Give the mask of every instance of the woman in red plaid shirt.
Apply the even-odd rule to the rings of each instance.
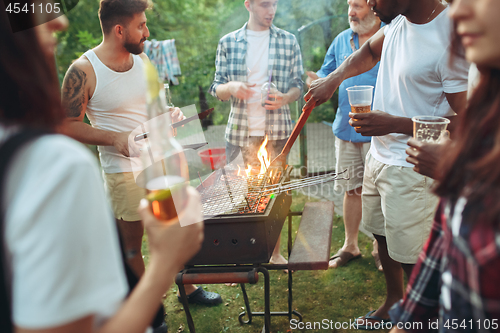
[[[404,330],[408,331],[473,332],[500,331],[500,108],[500,19],[500,0],[452,0],[450,14],[455,22],[457,44],[464,47],[467,60],[477,64],[480,72],[480,80],[472,95],[467,108],[460,115],[460,123],[452,143],[447,145],[438,174],[440,184],[435,191],[441,198],[431,234],[415,267],[404,299],[391,309],[394,331]]]

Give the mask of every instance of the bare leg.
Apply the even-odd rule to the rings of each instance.
[[[278,238],[278,240],[274,249],[272,255],[270,259],[270,263],[275,264],[287,264],[287,260],[281,255],[280,250],[280,238]]]
[[[410,279],[412,273],[413,267],[416,265],[414,264],[402,264],[402,267],[405,273],[408,280]]]
[[[389,318],[388,312],[392,305],[403,298],[404,289],[403,288],[403,269],[401,263],[394,261],[388,254],[386,239],[384,236],[374,235],[378,243],[378,248],[381,262],[383,266],[383,270],[386,282],[386,287],[387,293],[385,302],[371,315],[382,317],[380,318]],[[356,322],[360,325],[365,325],[364,320],[359,320]]]
[[[343,209],[345,232],[345,239],[342,251],[351,253],[355,256],[359,255],[360,251],[358,245],[358,239],[359,227],[362,215],[361,191],[362,187],[349,191],[345,191]],[[333,268],[337,268],[337,264],[339,257],[330,261],[329,267]]]
[[[142,249],[143,226],[141,221],[126,221],[116,219],[123,240],[126,257],[127,261],[131,268],[137,276],[142,276],[145,270],[145,268],[142,256]]]
[[[383,271],[383,268],[381,263],[380,260],[378,249],[378,243],[376,239],[373,242],[373,250],[371,254],[375,259],[376,267],[379,271]]]

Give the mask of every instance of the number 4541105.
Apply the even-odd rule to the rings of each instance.
[[[455,319],[447,319],[443,326],[448,329],[457,330],[461,328],[465,330],[491,330],[489,329],[497,330],[499,326],[497,319],[485,319],[481,320],[481,319],[474,321],[471,319],[467,321],[465,319],[460,322],[459,320]]]
[[[39,13],[41,14],[46,13],[53,13],[57,14],[61,12],[61,8],[59,7],[60,3],[54,3],[48,2],[44,4],[41,3],[37,5],[33,4],[29,5],[29,7],[27,3],[22,4],[20,3],[14,3],[10,2],[6,8],[6,12],[12,13],[16,14],[21,12],[28,13],[34,13],[32,14]]]

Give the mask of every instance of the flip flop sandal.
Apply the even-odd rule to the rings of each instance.
[[[154,328],[153,329],[153,333],[168,333],[168,327],[166,323],[165,322],[161,324],[161,326]]]
[[[391,319],[385,319],[378,316],[372,316],[372,314],[377,310],[372,310],[374,311],[370,311],[364,316],[357,317],[355,320],[356,322],[360,319],[366,320],[365,321],[365,325],[362,325],[356,324],[358,330],[372,330],[385,329],[386,323],[391,322]],[[367,318],[369,320],[376,321],[369,324],[366,322]]]
[[[337,261],[337,268],[345,265],[350,261],[361,258],[361,254],[359,254],[356,256],[349,252],[345,252],[341,250],[339,250],[336,254],[330,257],[329,261],[336,259],[340,259],[338,260]]]
[[[209,305],[216,305],[222,303],[222,299],[220,295],[216,293],[212,292],[208,292],[204,290],[202,286],[199,286],[195,291],[188,295],[187,296],[188,303],[192,304]],[[178,296],[179,303],[180,302],[182,302],[180,296]]]

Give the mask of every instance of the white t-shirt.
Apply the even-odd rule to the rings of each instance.
[[[265,123],[266,109],[261,104],[261,88],[264,83],[268,82],[269,78],[268,67],[269,50],[270,34],[270,30],[262,31],[253,31],[247,29],[247,48],[246,61],[248,78],[248,82],[252,84],[257,84],[252,89],[254,93],[252,97],[247,102],[247,117],[249,132],[249,136],[265,136]]]
[[[49,135],[24,146],[14,158],[8,172],[3,204],[6,209],[5,222],[5,236],[6,254],[11,273],[13,322],[18,326],[30,329],[42,329],[62,325],[91,314],[95,315],[95,324],[99,326],[116,312],[125,297],[128,290],[114,219],[106,199],[96,160],[83,145],[62,135]],[[9,131],[0,126],[0,143],[4,143]]]
[[[393,115],[411,118],[420,115],[449,116],[454,114],[446,98],[445,93],[455,93],[467,91],[467,75],[469,64],[463,59],[456,58],[453,62],[453,68],[449,68],[450,48],[450,40],[452,25],[447,13],[448,7],[433,20],[426,24],[413,24],[401,15],[395,18],[390,24],[385,27],[385,35],[374,98],[374,109],[383,111]],[[372,143],[370,152],[375,159],[385,164],[409,167],[414,167],[405,161],[408,135],[392,133],[384,136],[372,137]]]

